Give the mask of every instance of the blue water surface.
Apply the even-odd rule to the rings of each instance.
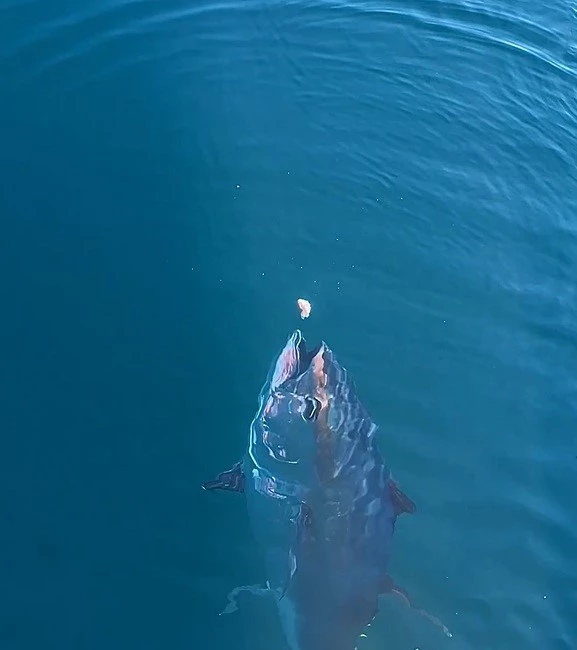
[[[268,364],[293,327],[302,326],[307,337],[325,339],[352,374],[379,428],[378,445],[419,512],[398,522],[391,572],[420,605],[450,627],[452,639],[389,596],[359,650],[567,650],[577,648],[577,379],[577,13],[574,3],[489,0],[252,1],[114,0],[0,0],[0,332],[1,532],[0,649],[5,650],[287,649],[271,602],[243,595],[237,614],[218,617],[233,586],[263,582],[262,556],[254,544],[242,497],[202,493],[199,485],[240,458]],[[301,322],[294,302],[302,295],[314,304],[310,321]]]

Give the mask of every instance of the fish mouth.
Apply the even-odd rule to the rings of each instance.
[[[294,374],[290,379],[294,379],[305,373],[310,367],[313,360],[321,350],[324,344],[320,343],[309,349],[307,346],[306,340],[300,331],[301,330],[296,330],[291,337],[294,341],[297,359],[297,366]]]
[[[312,348],[308,348],[306,340],[301,331],[297,329],[292,333],[280,354],[275,365],[271,380],[271,388],[276,389],[289,381],[297,379],[305,373],[310,367],[313,360],[323,347],[322,342]]]

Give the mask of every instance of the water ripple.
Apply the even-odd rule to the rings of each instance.
[[[577,67],[565,63],[552,52],[566,53],[569,45],[558,32],[522,16],[505,11],[492,11],[480,4],[467,6],[445,2],[424,3],[418,0],[401,4],[387,3],[334,1],[327,3],[306,2],[295,0],[286,4],[288,8],[293,9],[292,15],[283,17],[282,23],[277,23],[277,31],[292,21],[296,23],[302,22],[302,10],[310,25],[320,25],[347,19],[358,25],[368,22],[372,28],[380,23],[375,19],[386,20],[388,24],[395,24],[403,28],[411,28],[413,39],[419,34],[413,29],[424,29],[434,34],[498,46],[531,56],[572,77],[577,74]],[[335,11],[335,15],[327,20],[326,9]]]
[[[157,33],[159,29],[168,27],[172,24],[188,21],[209,15],[243,10],[237,3],[225,1],[214,3],[180,7],[172,9],[157,0],[125,0],[125,1],[90,7],[77,12],[66,14],[39,24],[32,29],[27,29],[25,35],[14,42],[4,54],[3,63],[10,63],[10,59],[31,57],[43,60],[32,68],[32,76],[39,76],[62,64],[87,55],[111,42],[130,37]],[[59,52],[47,58],[38,53],[46,51]],[[163,11],[157,11],[158,6],[162,6]],[[145,60],[154,61],[154,57],[150,57]],[[234,35],[230,34],[227,38],[234,39]]]

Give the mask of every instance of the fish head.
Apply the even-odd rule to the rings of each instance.
[[[313,364],[326,347],[322,342],[314,348],[309,349],[301,331],[296,329],[290,336],[273,363],[261,395],[261,407],[253,424],[258,433],[257,440],[265,446],[270,456],[277,461],[290,464],[296,464],[302,462],[314,451],[314,440],[309,431],[311,425],[318,417],[323,404],[316,396],[316,379],[311,370]]]
[[[253,424],[253,440],[267,451],[268,455],[276,461],[294,465],[300,464],[305,473],[314,465],[316,475],[320,468],[324,474],[335,474],[340,466],[349,459],[358,432],[363,433],[370,424],[360,403],[356,398],[354,386],[328,346],[322,341],[313,347],[309,347],[301,331],[297,329],[290,336],[273,363],[261,396],[261,405]],[[280,467],[275,466],[275,474]]]

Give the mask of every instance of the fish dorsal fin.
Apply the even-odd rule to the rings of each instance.
[[[242,461],[239,461],[230,469],[224,472],[219,473],[215,479],[206,482],[202,484],[203,489],[208,490],[222,490],[243,493],[244,491],[244,473],[242,467]]]
[[[393,504],[394,512],[396,516],[404,513],[413,514],[416,510],[416,505],[401,489],[396,481],[391,478],[390,481],[390,493]]]

